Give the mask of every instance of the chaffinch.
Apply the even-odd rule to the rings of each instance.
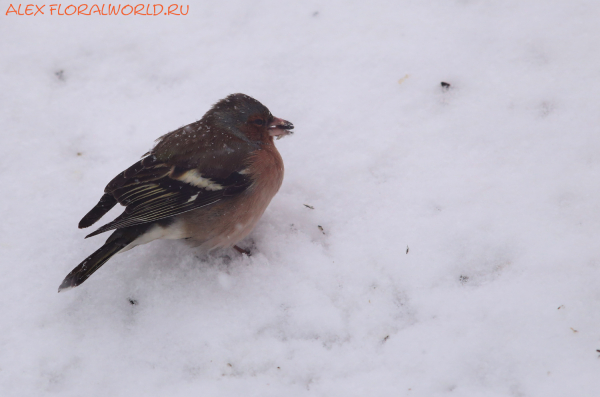
[[[186,239],[207,250],[230,247],[246,252],[235,245],[251,232],[282,184],[284,168],[282,159],[274,144],[273,138],[290,134],[293,127],[292,123],[273,116],[269,110],[258,101],[244,94],[232,94],[218,102],[198,121],[171,132],[159,138],[154,148],[133,165],[118,175],[107,185],[99,202],[79,223],[79,229],[91,226],[118,203],[126,207],[120,216],[90,234],[86,238],[115,229],[102,247],[88,257],[68,274],[59,288],[59,292],[80,285],[114,255],[157,239]]]

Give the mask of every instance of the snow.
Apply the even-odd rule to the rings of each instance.
[[[594,1],[453,1],[291,2],[230,0],[211,4],[191,3],[187,17],[2,16],[0,28],[0,96],[2,211],[0,253],[3,275],[0,279],[0,396],[453,396],[596,396],[600,337],[600,199],[600,118],[598,96],[600,89],[600,5]],[[104,241],[102,236],[84,240],[76,224],[98,200],[106,183],[146,152],[158,136],[197,120],[216,101],[235,91],[251,95],[296,127],[294,135],[276,142],[287,166],[284,185],[243,247],[254,247],[250,258],[226,250],[207,255],[178,241],[155,241],[114,257],[84,284],[66,293],[55,293],[65,275]]]

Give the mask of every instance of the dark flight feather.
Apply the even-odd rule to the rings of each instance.
[[[133,226],[158,220],[177,215],[215,203],[226,197],[238,194],[248,188],[252,182],[250,178],[235,171],[228,177],[222,180],[211,180],[211,182],[222,187],[218,190],[209,190],[203,187],[199,187],[192,184],[174,179],[169,174],[157,180],[132,182],[128,180],[121,184],[122,186],[112,191],[112,197],[121,204],[126,206],[126,210],[121,215],[111,222],[101,227],[86,237],[91,237],[109,230]],[[138,179],[136,174],[129,179]]]
[[[117,200],[112,195],[107,193],[108,194],[104,194],[96,206],[85,215],[81,220],[78,226],[80,228],[86,228],[90,226],[96,222],[109,211],[117,204]]]

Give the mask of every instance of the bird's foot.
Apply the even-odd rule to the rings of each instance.
[[[241,248],[236,245],[234,245],[233,248],[241,254],[246,254],[247,256],[251,256],[251,251],[246,249]]]

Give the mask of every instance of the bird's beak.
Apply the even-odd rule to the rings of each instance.
[[[274,118],[272,122],[268,125],[269,135],[272,136],[276,136],[278,139],[282,137],[293,133],[292,129],[294,128],[293,124],[288,121],[278,118]]]

